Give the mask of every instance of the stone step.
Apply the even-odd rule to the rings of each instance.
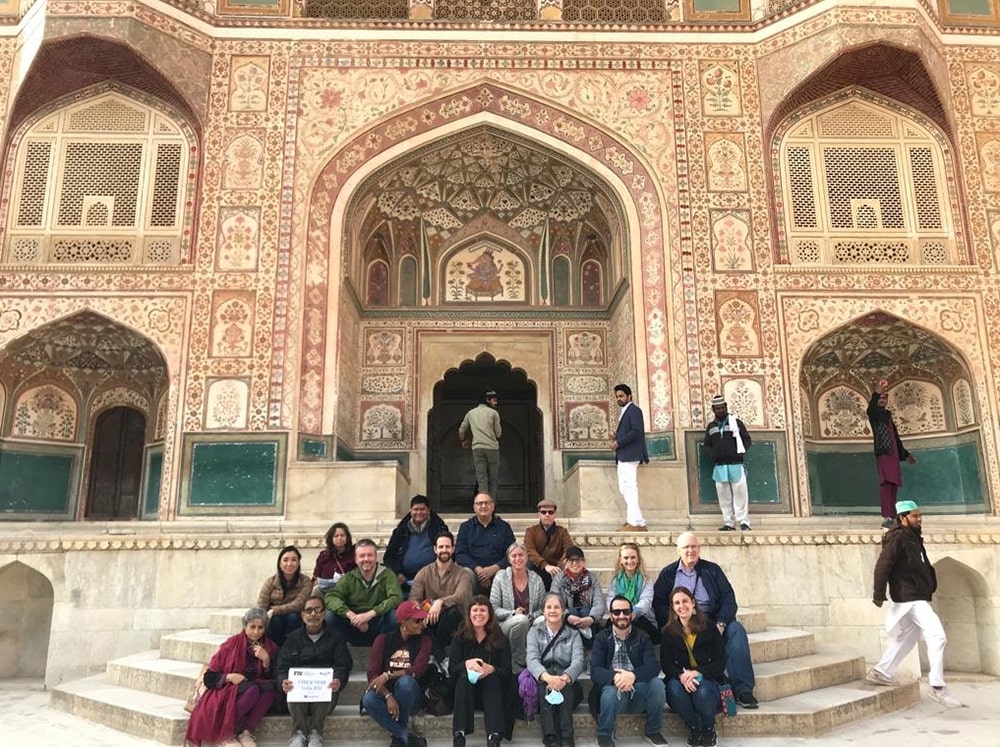
[[[737,717],[718,719],[720,737],[761,736],[810,737],[824,733],[837,726],[908,707],[919,701],[920,690],[918,682],[887,688],[871,685],[861,679],[765,703],[756,711],[739,710]],[[169,744],[182,744],[187,720],[182,701],[115,685],[104,674],[55,687],[52,694],[52,705],[56,708],[127,733]],[[368,740],[384,742],[368,717],[358,715],[356,706],[339,706],[327,722],[327,735],[336,734],[339,742],[356,743]],[[262,743],[283,744],[289,735],[290,721],[287,716],[267,716],[258,728],[257,735]],[[446,738],[451,730],[451,717],[430,717],[420,714],[413,719],[412,729],[430,738]],[[577,739],[592,739],[595,733],[595,723],[582,704],[573,718]],[[616,729],[620,736],[642,735],[643,716],[621,716]],[[679,735],[685,733],[679,718],[667,712],[664,724],[665,733]],[[517,722],[514,736],[530,738],[538,733],[538,723]],[[477,719],[477,734],[482,734],[481,714]]]
[[[815,652],[815,637],[813,633],[796,629],[778,627],[748,634],[750,646],[751,659],[755,664],[808,655]]]
[[[194,629],[160,637],[160,654],[163,658],[195,663],[206,664],[230,635],[212,633],[207,629]],[[352,672],[365,672],[367,668],[367,660],[370,649],[366,647],[349,647],[354,662]]]
[[[863,678],[865,674],[865,662],[863,657],[835,653],[821,652],[776,661],[755,663],[754,672],[756,681],[755,694],[758,700],[762,702],[773,701],[813,690],[821,689]]]

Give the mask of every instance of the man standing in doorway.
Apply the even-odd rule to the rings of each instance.
[[[720,394],[713,398],[711,404],[715,419],[707,427],[703,445],[708,451],[714,464],[713,477],[716,487],[718,501],[724,522],[719,531],[734,531],[737,523],[743,531],[749,531],[748,492],[744,456],[752,441],[744,423],[729,412],[725,398]]]
[[[640,463],[648,463],[649,459],[645,440],[643,412],[632,402],[632,391],[627,384],[619,384],[614,387],[615,398],[620,410],[616,434],[616,438],[610,442],[610,447],[615,453],[619,491],[626,505],[626,522],[618,531],[647,532],[646,522],[640,508],[637,480],[637,470]]]
[[[910,464],[916,463],[916,458],[903,447],[897,428],[891,413],[887,408],[889,382],[884,379],[872,383],[872,394],[867,410],[867,414],[872,431],[874,448],[880,484],[880,508],[883,519],[881,528],[889,528],[894,525],[895,507],[898,490],[902,483],[901,468],[900,464],[904,459]]]
[[[478,492],[488,494],[495,502],[498,497],[499,465],[499,439],[501,435],[501,419],[496,409],[498,402],[497,392],[491,390],[484,393],[478,405],[466,414],[459,428],[458,437],[464,448],[471,447],[478,486]]]
[[[946,636],[942,623],[931,606],[931,598],[937,586],[936,573],[927,556],[921,536],[922,516],[916,502],[905,500],[895,504],[899,524],[883,536],[881,553],[875,565],[873,603],[881,608],[886,600],[887,583],[891,600],[886,619],[886,629],[891,641],[881,659],[868,673],[866,679],[876,685],[893,685],[895,671],[916,644],[918,637],[923,636],[927,648],[929,695],[934,700],[947,708],[960,708],[963,704],[950,694],[944,680],[944,654]]]

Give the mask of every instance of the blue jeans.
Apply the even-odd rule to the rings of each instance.
[[[398,625],[395,615],[395,609],[385,614],[374,618],[369,622],[367,631],[363,632],[353,626],[347,618],[339,615],[334,616],[333,625],[341,634],[350,646],[372,646],[376,637],[382,633],[389,633],[396,629]]]
[[[727,671],[732,688],[735,695],[752,694],[755,686],[755,680],[746,630],[740,622],[734,621],[728,624],[723,634],[723,638],[727,660]]]
[[[633,691],[620,693],[613,684],[605,685],[601,691],[600,708],[596,733],[601,736],[613,736],[617,717],[621,713],[646,713],[645,734],[653,734],[661,731],[665,699],[665,689],[662,680],[657,677],[647,682],[635,682]]]
[[[407,738],[409,717],[414,711],[420,707],[422,700],[422,690],[418,681],[410,675],[405,675],[396,681],[393,694],[399,708],[398,720],[394,720],[389,714],[386,705],[385,699],[373,690],[367,690],[363,696],[361,703],[362,707],[373,719],[377,723],[394,737],[401,739],[405,742]]]
[[[719,711],[721,703],[719,686],[714,680],[704,679],[693,693],[688,693],[677,678],[672,678],[666,681],[666,697],[671,709],[680,716],[689,729],[702,729],[707,730],[714,729],[715,717]]]

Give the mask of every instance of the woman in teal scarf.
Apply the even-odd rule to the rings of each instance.
[[[615,566],[615,572],[609,584],[607,595],[608,609],[611,601],[617,594],[626,597],[632,604],[635,616],[633,624],[647,634],[655,644],[660,642],[660,634],[652,608],[654,579],[646,576],[638,545],[631,542],[621,544]]]

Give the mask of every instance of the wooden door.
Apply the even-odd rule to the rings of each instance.
[[[142,413],[130,407],[115,407],[104,412],[99,416],[95,427],[87,499],[86,517],[96,519],[138,519],[141,486],[141,475],[146,422]]]

